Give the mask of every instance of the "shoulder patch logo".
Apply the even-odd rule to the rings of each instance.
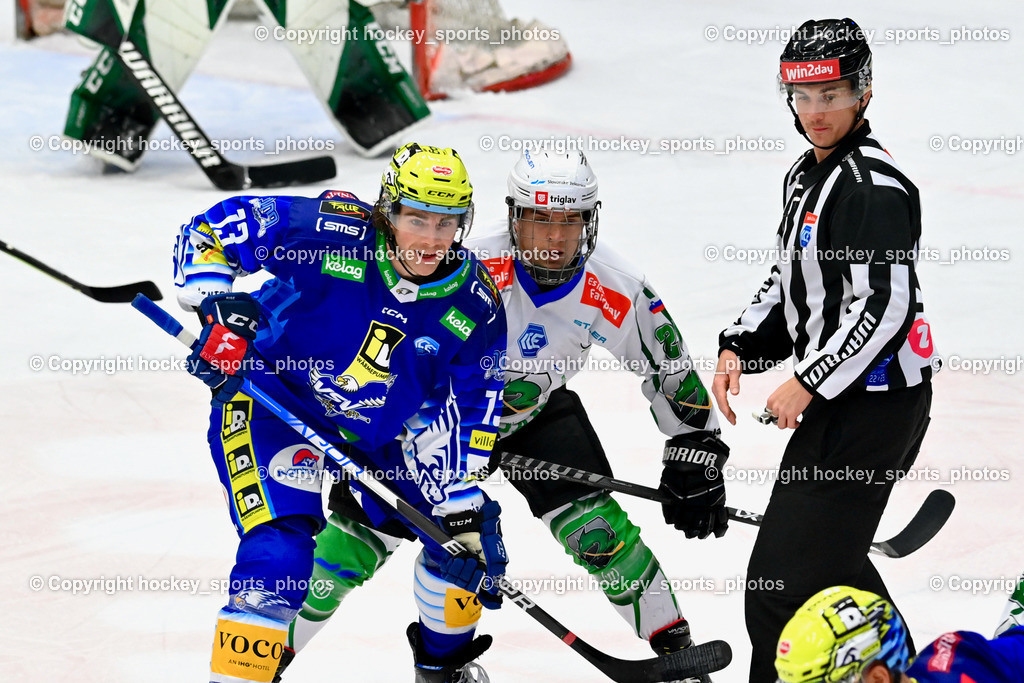
[[[251,206],[254,214],[260,226],[256,237],[263,237],[268,229],[276,224],[279,220],[276,204],[276,198],[272,197],[259,197],[248,200]]]

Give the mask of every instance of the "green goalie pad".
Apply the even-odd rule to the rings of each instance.
[[[216,28],[225,17],[232,0],[156,0],[116,3],[111,0],[70,0],[65,7],[65,24],[68,29],[102,45],[99,53],[72,94],[64,134],[71,138],[91,142],[90,153],[125,170],[134,170],[143,152],[143,141],[149,138],[160,114],[118,60],[115,51],[127,32],[128,38],[160,72],[168,87],[178,91],[196,66]]]
[[[110,0],[71,0],[66,7],[65,18],[67,28],[104,46],[72,94],[64,132],[67,137],[93,142],[89,152],[125,170],[134,170],[143,152],[141,142],[150,136],[160,115],[112,52],[126,34],[160,73],[168,87],[177,91],[183,86],[221,22],[226,19],[232,0],[142,0],[123,6]],[[357,152],[371,157],[392,150],[411,126],[429,115],[428,107],[387,42],[379,34],[380,29],[369,10],[357,2],[323,3],[313,0],[263,0],[263,16],[289,29],[285,21],[304,26],[348,26],[341,39],[287,43],[315,92]]]

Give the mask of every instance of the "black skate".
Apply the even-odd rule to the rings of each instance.
[[[486,635],[476,638],[459,651],[443,659],[430,656],[424,650],[420,640],[419,623],[414,621],[407,629],[407,637],[414,652],[415,666],[415,676],[414,683],[489,683],[489,678],[483,668],[474,661],[489,648],[492,642],[491,636]]]
[[[654,633],[649,642],[652,649],[657,655],[662,656],[686,649],[693,645],[690,633],[690,629],[687,621],[682,618]],[[698,677],[685,679],[676,683],[711,683],[711,679],[706,675]]]
[[[272,681],[272,683],[281,683],[283,673],[287,667],[295,657],[295,652],[292,648],[285,647],[282,654],[275,676]]]

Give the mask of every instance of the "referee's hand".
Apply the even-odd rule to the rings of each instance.
[[[728,394],[738,395],[740,388],[741,365],[739,357],[731,350],[723,350],[719,356],[712,387],[712,391],[719,409],[724,416],[732,425],[736,425],[736,415],[729,405]]]

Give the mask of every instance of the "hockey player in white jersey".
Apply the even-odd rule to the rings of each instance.
[[[508,357],[494,359],[493,372],[505,374],[504,407],[495,454],[506,451],[609,475],[612,470],[579,397],[565,385],[584,366],[593,344],[603,346],[643,378],[642,389],[659,429],[669,438],[664,451],[661,490],[671,494],[675,503],[663,507],[665,519],[691,537],[721,536],[727,529],[724,485],[720,474],[728,456],[709,394],[695,371],[680,332],[644,274],[598,243],[598,182],[583,153],[524,152],[508,178],[508,230],[467,242],[487,267],[498,291],[480,291],[478,295],[502,298],[508,321]],[[526,480],[509,471],[509,479],[568,554],[600,584],[613,607],[657,654],[666,654],[691,646],[690,630],[656,557],[640,538],[640,531],[609,494],[566,481]],[[342,598],[373,575],[395,548],[398,539],[351,519],[359,513],[346,487],[335,485],[331,497],[332,521],[318,537],[313,579],[334,585],[329,596],[309,595],[290,632],[289,647],[299,651],[336,611]],[[437,671],[417,670],[417,682],[469,681],[456,667],[437,662]],[[360,564],[345,559],[362,557]]]

